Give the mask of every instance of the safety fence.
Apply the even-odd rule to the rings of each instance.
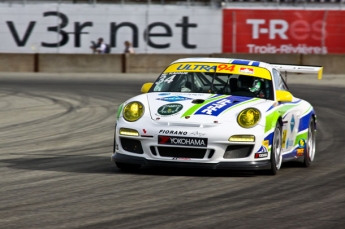
[[[191,57],[189,54],[111,54],[107,55],[93,54],[6,54],[0,53],[0,72],[31,72],[54,73],[145,73],[157,73],[161,72],[171,63],[177,59]],[[213,54],[201,54],[193,55],[193,57],[206,57],[229,58],[243,59],[261,61],[269,63],[297,65],[302,65],[323,66],[323,70],[325,74],[345,74],[345,55],[333,54],[326,55],[282,54],[236,54],[230,53],[224,54],[217,53]]]

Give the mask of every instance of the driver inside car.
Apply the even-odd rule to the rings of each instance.
[[[181,90],[181,92],[191,92],[192,90],[192,83],[188,81],[186,81],[182,87]]]
[[[252,87],[249,88],[250,92],[253,92],[256,96],[261,98],[265,98],[264,90],[262,89],[264,86],[264,82],[259,79],[255,79],[253,82]]]

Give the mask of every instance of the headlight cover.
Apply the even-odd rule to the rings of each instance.
[[[259,110],[255,108],[248,108],[240,112],[237,118],[237,121],[240,126],[244,128],[251,128],[255,126],[259,121],[261,117],[261,114]]]
[[[131,102],[126,105],[123,110],[123,115],[124,119],[130,122],[132,122],[136,121],[140,119],[144,113],[144,107],[142,103],[135,101],[133,102]]]
[[[235,135],[231,136],[228,140],[231,142],[255,142],[255,136],[253,135]]]

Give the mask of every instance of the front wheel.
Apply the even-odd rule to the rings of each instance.
[[[269,170],[269,174],[272,175],[276,175],[278,170],[281,168],[282,162],[282,135],[281,126],[279,122],[277,122],[274,132],[273,140],[272,144],[271,153],[271,160],[270,158],[271,165],[271,169]]]
[[[304,167],[309,167],[314,159],[315,155],[315,145],[316,141],[315,128],[315,124],[313,118],[311,118],[311,120],[309,124],[308,133],[308,137],[305,148],[304,157],[303,163]]]

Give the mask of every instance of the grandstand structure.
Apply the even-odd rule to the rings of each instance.
[[[131,5],[136,4],[151,5],[174,5],[197,6],[220,7],[220,8],[227,7],[244,7],[250,5],[256,7],[274,6],[281,7],[292,7],[296,6],[311,7],[328,7],[341,8],[345,7],[345,0],[0,0],[0,3],[4,3],[10,6],[13,4],[20,4],[24,5],[29,4],[55,3],[60,4],[94,4],[92,5],[101,4],[112,4]]]

